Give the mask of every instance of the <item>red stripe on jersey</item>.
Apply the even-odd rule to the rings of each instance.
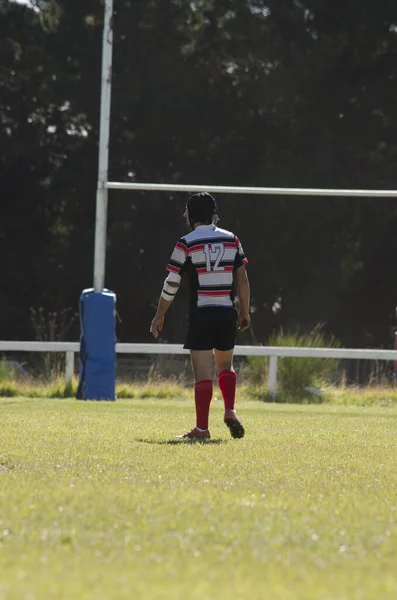
[[[198,244],[194,246],[193,246],[188,249],[187,253],[190,254],[193,252],[200,251],[204,250],[204,244]]]
[[[224,247],[227,248],[235,248],[233,249],[237,248],[237,247],[236,243],[232,242],[221,242]]]
[[[229,273],[233,271],[233,267],[229,266],[223,268],[219,268],[218,266],[218,270],[215,270],[207,271],[206,267],[200,268],[197,269],[197,272],[200,276],[200,274],[217,275],[225,273]]]
[[[182,243],[178,242],[177,241],[176,248],[177,248],[181,250],[186,254],[187,254],[187,250],[186,245],[185,247]]]
[[[181,268],[178,268],[172,265],[168,264],[166,268],[166,270],[171,271],[177,273],[179,273],[180,269]]]
[[[198,291],[198,295],[201,296],[229,296],[231,291],[231,290],[228,291],[222,290],[218,291]]]

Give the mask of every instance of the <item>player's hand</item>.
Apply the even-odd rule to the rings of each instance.
[[[251,320],[251,318],[249,313],[239,313],[238,320],[238,330],[242,332],[247,330],[250,326]]]
[[[150,327],[150,331],[155,339],[157,339],[159,335],[159,334],[163,329],[164,320],[164,316],[160,316],[156,315],[153,319]]]

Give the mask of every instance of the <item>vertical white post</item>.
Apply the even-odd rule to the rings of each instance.
[[[277,379],[277,356],[272,355],[271,357],[270,355],[269,366],[268,389],[269,395],[273,401],[276,399]]]
[[[74,352],[72,351],[67,351],[66,353],[65,370],[65,374],[66,384],[68,384],[72,381],[74,373]]]
[[[102,57],[101,99],[100,114],[99,158],[96,204],[95,242],[94,265],[94,288],[96,292],[101,292],[104,287],[106,252],[107,206],[108,199],[107,194],[109,143],[111,95],[112,61],[113,29],[113,0],[105,0]]]

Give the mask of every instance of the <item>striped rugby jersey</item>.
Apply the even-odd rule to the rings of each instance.
[[[213,306],[220,307],[233,307],[234,303],[233,287],[234,271],[242,265],[248,263],[241,244],[237,236],[230,232],[212,225],[198,225],[195,229],[177,242],[167,266],[167,270],[180,275],[186,272],[189,276],[191,291],[191,309]]]

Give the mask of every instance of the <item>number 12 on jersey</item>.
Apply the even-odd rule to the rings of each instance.
[[[224,255],[225,251],[224,244],[222,243],[216,243],[212,244],[204,244],[204,252],[206,263],[206,272],[217,271],[223,271],[224,267],[219,265]]]

